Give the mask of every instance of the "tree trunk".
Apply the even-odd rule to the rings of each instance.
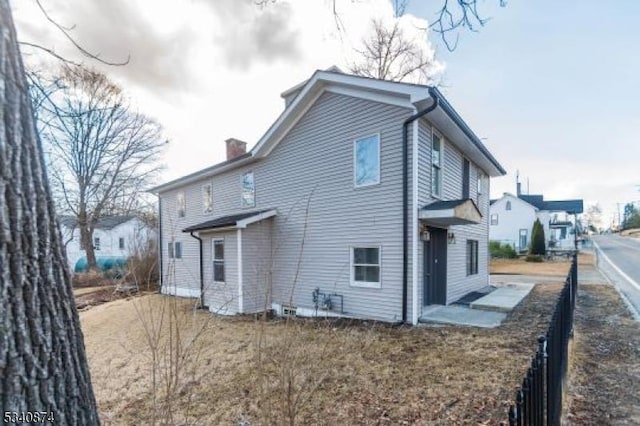
[[[80,236],[82,244],[84,248],[87,260],[87,264],[88,270],[98,270],[97,263],[95,253],[93,237],[93,229],[87,226],[80,225]]]
[[[50,411],[56,424],[79,425],[95,425],[99,423],[78,315],[74,301],[60,233],[44,168],[42,149],[36,131],[22,63],[8,1],[0,0],[0,401],[4,412]]]

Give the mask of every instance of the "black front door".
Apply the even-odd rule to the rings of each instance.
[[[447,270],[446,265],[447,261],[446,257],[447,253],[447,229],[429,228],[430,236],[429,240],[424,242],[424,246],[423,269],[424,273],[423,304],[427,305],[437,304],[446,305],[446,278]]]

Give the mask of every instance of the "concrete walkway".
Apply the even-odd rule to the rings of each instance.
[[[508,313],[514,309],[530,292],[533,288],[535,284],[519,284],[511,283],[498,288],[492,292],[478,299],[470,304],[470,308],[473,309]]]
[[[479,298],[471,303],[468,307],[463,305],[455,304],[445,306],[439,305],[431,306],[425,309],[420,319],[421,323],[450,324],[488,328],[493,328],[499,326],[506,317],[508,313],[516,307],[529,293],[534,286],[533,284],[508,284],[495,289],[486,295]]]

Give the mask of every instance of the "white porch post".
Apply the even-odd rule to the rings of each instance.
[[[237,232],[237,256],[238,278],[238,313],[243,314],[243,275],[242,252],[242,229],[238,227]]]

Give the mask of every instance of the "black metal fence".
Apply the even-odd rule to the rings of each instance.
[[[574,253],[570,270],[555,308],[547,333],[538,339],[538,349],[524,378],[520,389],[516,394],[516,403],[509,408],[509,425],[527,426],[531,425],[550,426],[560,425],[562,410],[563,387],[568,365],[568,345],[573,332],[573,322],[578,282],[577,275],[578,271],[577,258],[577,253]]]

